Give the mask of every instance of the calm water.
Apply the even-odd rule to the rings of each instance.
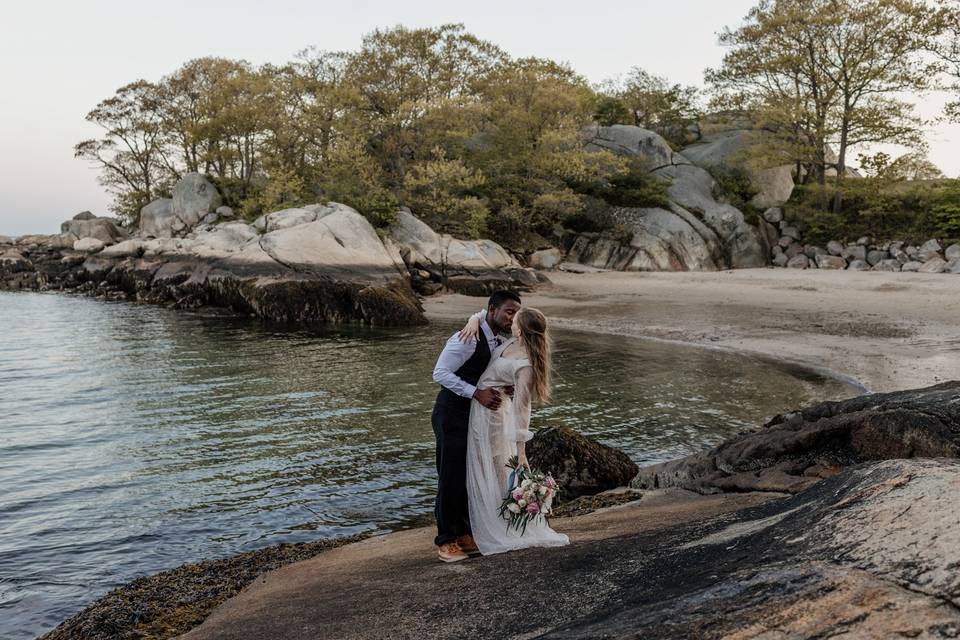
[[[277,330],[249,321],[57,295],[0,293],[0,638],[30,638],[49,629],[113,587],[139,576],[201,559],[218,557],[281,542],[295,542],[421,523],[430,512],[434,488],[433,438],[428,418],[436,392],[429,373],[450,326],[394,330]],[[562,332],[557,335],[557,404],[535,413],[534,425],[566,424],[626,451],[639,463],[671,459],[710,445],[777,412],[815,398],[852,396],[848,387],[739,356],[618,337]]]

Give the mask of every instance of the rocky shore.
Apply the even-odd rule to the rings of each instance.
[[[0,290],[64,291],[185,308],[218,307],[280,323],[357,322],[374,325],[414,325],[426,322],[416,293],[428,294],[443,290],[482,295],[503,287],[527,290],[547,279],[522,266],[500,246],[488,240],[467,241],[436,233],[408,211],[399,211],[395,225],[379,234],[362,215],[346,205],[330,202],[273,212],[249,223],[236,219],[231,209],[222,205],[215,187],[198,174],[188,174],[176,185],[172,199],[162,199],[143,207],[137,229],[124,229],[116,220],[84,212],[63,223],[60,234],[0,238]]]
[[[429,553],[429,530],[413,530],[348,546],[266,575],[218,609],[185,639],[331,637],[341,638],[504,637],[547,638],[641,637],[646,638],[808,638],[846,634],[852,637],[955,637],[960,631],[960,579],[953,569],[960,560],[960,518],[953,507],[960,481],[959,382],[924,389],[818,405],[788,414],[802,416],[804,433],[817,429],[833,436],[800,438],[786,446],[787,457],[765,447],[763,438],[784,430],[782,419],[722,446],[752,452],[749,473],[762,477],[768,469],[782,470],[784,456],[797,468],[830,467],[828,472],[806,474],[805,487],[767,487],[760,491],[741,485],[711,486],[712,494],[676,488],[642,489],[640,500],[555,523],[573,539],[570,547],[486,557],[449,567],[437,564]],[[714,471],[687,466],[689,476],[703,481]],[[949,459],[924,457],[954,453]]]
[[[817,404],[782,414],[754,432],[745,433],[703,454],[637,471],[622,454],[563,429],[539,431],[535,464],[560,470],[564,483],[603,489],[633,477],[633,490],[606,491],[567,502],[569,517],[555,518],[555,527],[571,536],[572,545],[558,549],[532,549],[444,566],[431,554],[431,527],[417,528],[332,548],[303,561],[291,563],[252,579],[252,570],[227,587],[220,571],[205,571],[194,565],[137,581],[103,599],[50,634],[49,638],[162,638],[184,631],[183,620],[199,620],[209,608],[239,590],[183,638],[402,638],[512,637],[549,638],[641,637],[646,638],[801,638],[834,636],[951,638],[960,634],[960,519],[954,507],[960,482],[960,381],[932,387]],[[105,619],[137,620],[131,608],[162,613],[161,618],[108,628]],[[163,607],[150,598],[164,592]]]

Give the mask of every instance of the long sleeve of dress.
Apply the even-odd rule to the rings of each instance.
[[[513,427],[513,433],[507,434],[508,440],[514,440],[518,445],[531,439],[533,435],[529,428],[531,413],[531,397],[533,378],[532,366],[522,365],[516,372],[515,377],[516,381],[512,405],[513,417],[509,422]]]

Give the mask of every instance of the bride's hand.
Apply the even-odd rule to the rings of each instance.
[[[524,468],[529,471],[530,469],[530,465],[525,453],[518,454],[518,465]]]
[[[478,339],[480,330],[480,320],[475,316],[471,316],[471,317],[463,328],[459,331],[458,336],[461,342],[470,342]]]

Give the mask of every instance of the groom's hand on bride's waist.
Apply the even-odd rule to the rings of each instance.
[[[497,410],[502,402],[502,399],[499,392],[495,389],[481,389],[477,388],[473,397],[483,406],[491,410]]]

